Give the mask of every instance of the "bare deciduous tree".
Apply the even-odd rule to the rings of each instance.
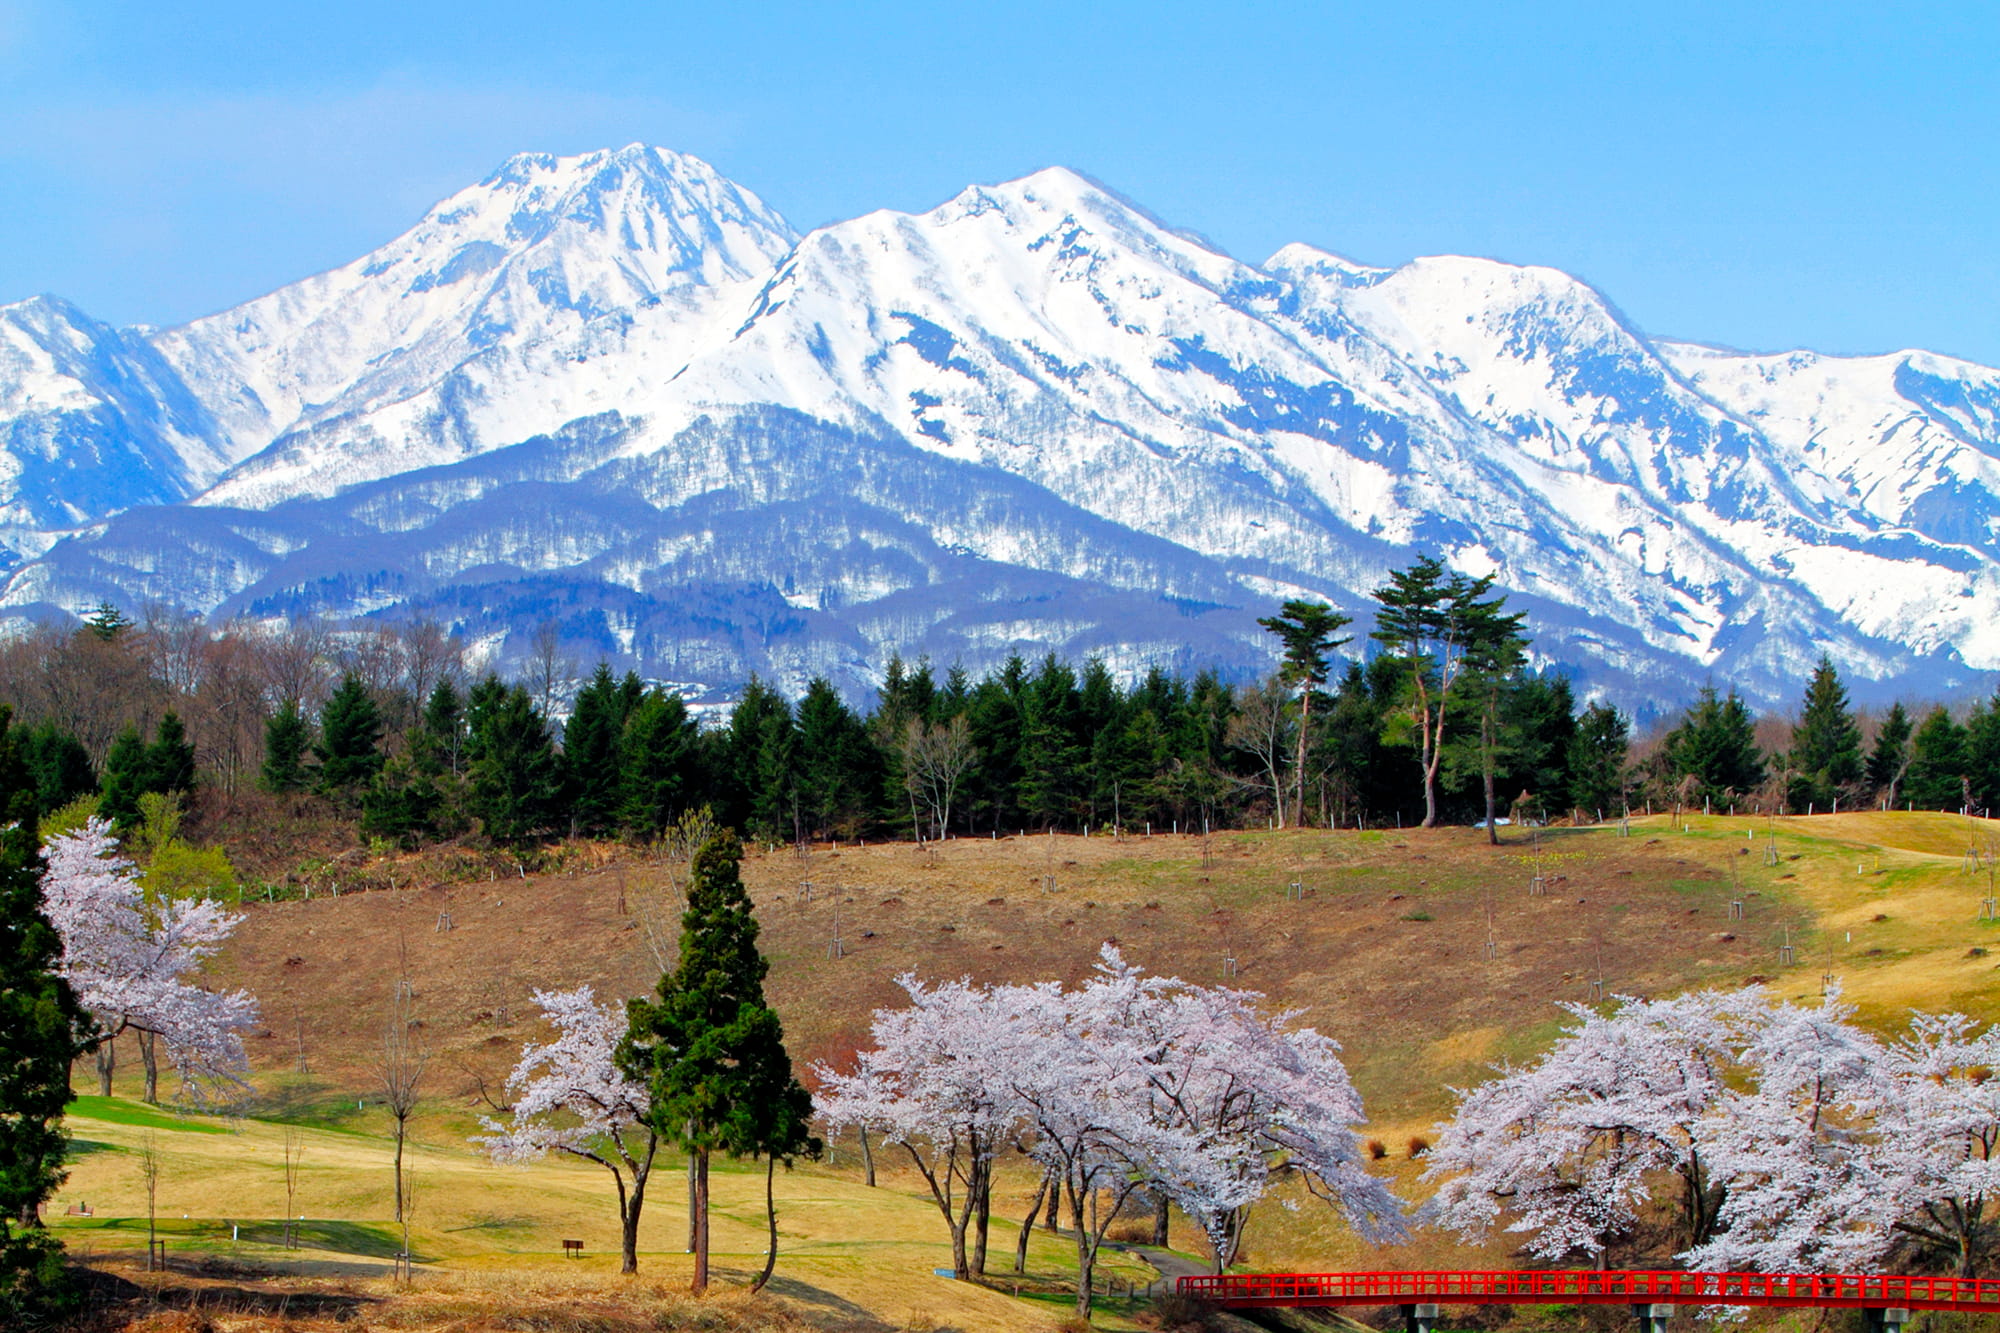
[[[901,754],[906,784],[911,796],[922,801],[927,809],[934,836],[941,838],[949,831],[952,805],[960,782],[979,754],[972,742],[968,721],[961,713],[946,724],[926,724],[920,719],[910,719],[901,740]]]
[[[422,1033],[413,986],[405,973],[397,982],[388,1022],[384,1026],[377,1071],[394,1128],[395,1220],[403,1224],[406,1205],[404,1158],[408,1126],[418,1104],[419,1091],[429,1058],[429,1047]]]

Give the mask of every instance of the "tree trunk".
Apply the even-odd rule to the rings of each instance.
[[[774,1271],[778,1245],[778,1235],[774,1205],[773,1182],[776,1161],[775,1156],[767,1156],[766,1206],[768,1229],[768,1241],[767,1256],[763,1270],[751,1287],[753,1293],[761,1291],[769,1281]]]
[[[1072,1220],[1075,1227],[1078,1279],[1076,1298],[1076,1316],[1087,1325],[1092,1310],[1096,1248],[1092,1225],[1085,1215],[1084,1201],[1072,1187],[1070,1191]],[[1091,1211],[1095,1213],[1095,1191],[1091,1191]]]
[[[143,1101],[149,1105],[158,1105],[158,1087],[157,1034],[142,1029],[138,1035],[144,1073],[144,1084]]]
[[[1045,1217],[1045,1230],[1051,1233],[1059,1233],[1060,1210],[1063,1181],[1052,1173],[1050,1177],[1050,1186]]]
[[[1303,826],[1304,822],[1304,803],[1303,799],[1310,723],[1310,702],[1313,684],[1309,678],[1304,684],[1301,694],[1301,715],[1294,778],[1294,796],[1292,806],[1293,823]],[[1280,827],[1286,826],[1281,802],[1280,817]]]
[[[976,1167],[975,1181],[974,1222],[975,1232],[971,1260],[971,1274],[976,1277],[984,1277],[989,1238],[992,1173],[991,1159],[984,1159]]]
[[[1155,1191],[1154,1227],[1152,1245],[1161,1248],[1168,1248],[1170,1240],[1170,1202],[1164,1193]]]
[[[691,1235],[694,1266],[691,1290],[697,1295],[705,1293],[709,1284],[709,1183],[708,1176],[709,1154],[706,1148],[694,1150],[691,1160],[694,1164],[691,1180]]]
[[[1038,1185],[1037,1192],[1025,1213],[1025,1218],[1018,1232],[1014,1270],[1016,1274],[1024,1273],[1027,1251],[1033,1228],[1042,1210],[1043,1202],[1052,1182],[1046,1171]]]
[[[105,1038],[97,1047],[94,1056],[100,1090],[99,1095],[107,1098],[112,1095],[115,1066],[115,1036]]]
[[[865,1125],[857,1126],[864,1169],[865,1185],[870,1188],[876,1187],[876,1173],[867,1131]]]
[[[621,1222],[621,1274],[629,1275],[637,1273],[637,1241],[644,1194],[648,1177],[648,1169],[636,1169],[629,1197],[622,1177],[614,1170],[613,1174],[618,1179]]]
[[[406,1120],[404,1116],[398,1115],[394,1119],[395,1127],[394,1178],[395,1194],[394,1220],[400,1225],[404,1219],[404,1201],[403,1164],[405,1140]]]
[[[700,1200],[697,1180],[700,1169],[696,1154],[690,1152],[686,1165],[687,1205],[687,1230],[686,1253],[693,1254],[697,1247],[697,1214],[699,1210]]]
[[[1496,744],[1494,710],[1497,703],[1489,697],[1487,708],[1482,716],[1482,771],[1488,840],[1490,845],[1498,846],[1496,814],[1496,758],[1494,752]]]

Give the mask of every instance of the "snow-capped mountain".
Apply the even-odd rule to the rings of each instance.
[[[1676,701],[1705,675],[1776,703],[1823,648],[1842,660],[1863,696],[1951,689],[2000,664],[2000,373],[1922,353],[1859,359],[1748,356],[1650,340],[1589,286],[1555,271],[1446,256],[1378,270],[1295,244],[1254,268],[1062,168],[963,193],[924,214],[877,213],[798,236],[761,201],[690,157],[638,146],[575,158],[519,157],[356,263],[176,330],[115,332],[49,300],[0,309],[0,499],[22,556],[0,598],[18,616],[113,600],[165,600],[217,615],[438,616],[499,655],[552,615],[582,650],[627,657],[654,676],[724,693],[756,669],[795,687],[816,671],[861,689],[892,650],[980,667],[1012,651],[1100,652],[1125,669],[1155,661],[1255,669],[1269,658],[1253,619],[1281,595],[1321,594],[1360,617],[1387,569],[1427,550],[1497,579],[1531,615],[1540,652],[1626,702]],[[80,448],[113,462],[125,488],[50,468]]]

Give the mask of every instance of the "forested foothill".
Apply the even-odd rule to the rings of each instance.
[[[125,836],[142,827],[146,796],[168,797],[185,815],[141,860],[190,860],[205,842],[248,857],[266,882],[331,849],[447,844],[522,853],[565,839],[654,840],[693,808],[761,843],[966,836],[1113,828],[1390,827],[1483,821],[1607,820],[1633,810],[1701,807],[1786,814],[1880,807],[1977,811],[2000,803],[2000,697],[1956,709],[1934,701],[1857,714],[1829,660],[1804,679],[1796,715],[1758,717],[1736,693],[1704,684],[1679,717],[1638,739],[1617,707],[1580,698],[1566,674],[1531,666],[1532,630],[1489,586],[1426,560],[1390,575],[1369,628],[1310,601],[1290,601],[1264,622],[1280,665],[1263,681],[1149,671],[1121,680],[1102,660],[1014,659],[978,678],[955,666],[891,659],[876,697],[856,704],[815,678],[796,699],[753,677],[730,708],[697,713],[675,692],[602,662],[582,671],[549,623],[518,680],[468,670],[465,646],[436,624],[213,626],[162,612],[134,621],[107,605],[77,628],[43,627],[0,648],[0,698],[11,704],[41,816],[72,826],[97,813]],[[182,875],[227,881],[232,872],[214,854]]]

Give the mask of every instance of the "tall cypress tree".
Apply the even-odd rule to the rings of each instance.
[[[277,793],[291,793],[305,790],[310,779],[303,761],[310,742],[309,725],[295,700],[287,699],[265,723],[265,753],[260,776],[261,784],[266,790]]]
[[[62,1113],[73,1096],[69,1083],[70,1061],[87,1049],[85,1016],[67,984],[55,974],[62,942],[42,910],[35,790],[10,729],[12,710],[0,705],[0,1317],[7,1327],[24,1327],[60,1313],[70,1303],[63,1286],[59,1243],[40,1225],[24,1225],[64,1179]]]
[[[130,827],[138,818],[138,797],[145,793],[148,770],[148,748],[137,728],[129,726],[120,732],[107,755],[101,778],[100,814],[122,830]]]
[[[705,1291],[709,1280],[708,1167],[712,1153],[767,1157],[767,1211],[771,1169],[800,1155],[817,1156],[821,1144],[808,1133],[811,1099],[793,1074],[779,1018],[767,1003],[761,986],[769,967],[757,947],[758,925],[740,877],[741,843],[726,830],[705,842],[692,859],[677,966],[659,979],[654,998],[628,1002],[628,1031],[617,1052],[621,1069],[650,1089],[650,1126],[692,1155],[694,1291]],[[770,1252],[760,1287],[768,1277],[776,1255],[775,1212],[770,1212]]]
[[[1795,811],[1807,809],[1829,810],[1841,789],[1859,780],[1863,771],[1860,730],[1848,706],[1848,696],[1828,655],[1822,655],[1808,683],[1799,724],[1794,730],[1790,762],[1793,776],[1788,786],[1787,800]]]

